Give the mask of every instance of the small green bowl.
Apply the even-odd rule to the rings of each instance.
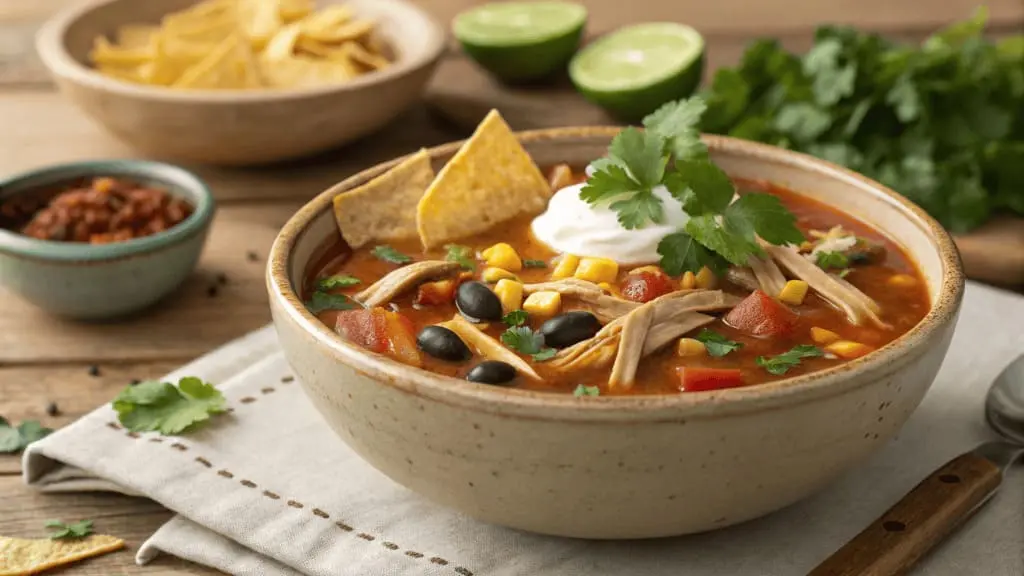
[[[122,177],[160,188],[189,202],[194,208],[193,213],[181,223],[163,232],[122,242],[98,245],[38,240],[7,230],[0,230],[0,285],[30,302],[56,315],[83,320],[108,319],[132,313],[150,306],[177,288],[194,269],[204,244],[215,210],[214,200],[207,186],[196,176],[180,168],[162,163],[132,160],[109,160],[58,165],[18,175],[0,182],[0,200],[31,190],[51,187],[93,177]]]

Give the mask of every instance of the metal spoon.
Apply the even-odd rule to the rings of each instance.
[[[1006,471],[1024,452],[1024,354],[1006,367],[993,383],[986,396],[985,414],[987,422],[1004,440],[989,442],[951,460],[930,475],[868,527],[810,572],[808,576],[892,576],[904,574],[930,549],[976,511],[996,493]]]

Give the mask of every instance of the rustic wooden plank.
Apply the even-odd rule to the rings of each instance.
[[[111,534],[127,541],[126,549],[74,565],[61,573],[89,576],[110,576],[114,574],[136,573],[157,576],[209,575],[220,573],[171,557],[162,557],[143,569],[135,565],[134,556],[140,545],[171,517],[172,513],[148,500],[117,495],[92,493],[70,494],[41,494],[25,486],[18,477],[0,477],[0,534],[13,537],[36,538],[45,536],[44,521],[51,518],[68,520],[93,519],[97,533]]]
[[[0,364],[22,363],[123,362],[146,360],[186,360],[202,354],[234,338],[268,323],[270,319],[264,282],[265,259],[273,240],[283,224],[303,202],[296,201],[221,207],[198,268],[179,290],[150,310],[121,321],[102,323],[82,323],[58,319],[14,297],[0,299]],[[216,297],[209,297],[208,290],[214,285],[218,274],[226,274],[228,284],[218,287]]]
[[[98,374],[93,376],[90,369],[93,365],[87,363],[58,366],[25,366],[0,368],[0,415],[15,423],[30,419],[39,420],[44,426],[57,429],[70,423],[101,405],[109,402],[134,379],[157,379],[181,365],[180,361],[156,361],[140,363],[97,363]],[[19,474],[21,469],[21,455],[0,455],[0,475]],[[57,415],[49,415],[48,407],[52,402],[57,410]]]

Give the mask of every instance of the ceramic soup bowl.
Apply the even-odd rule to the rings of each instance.
[[[752,387],[673,395],[582,398],[481,385],[423,371],[371,353],[343,339],[305,310],[299,296],[306,269],[323,245],[339,237],[331,211],[331,199],[388,170],[394,163],[378,166],[354,176],[319,195],[285,225],[272,250],[267,277],[273,316],[285,353],[309,397],[338,436],[386,476],[429,499],[486,522],[552,535],[608,539],[658,537],[712,530],[764,515],[808,496],[866,458],[893,437],[925,395],[947,351],[961,301],[964,280],[958,255],[949,235],[925,213],[889,189],[849,171],[798,153],[723,137],[705,137],[714,160],[731,176],[773,181],[838,208],[882,231],[914,257],[927,283],[932,309],[923,321],[899,339],[867,356],[821,371]],[[571,128],[520,133],[522,143],[540,166],[564,162],[580,166],[604,154],[616,128]],[[458,142],[429,150],[437,170],[459,148]]]

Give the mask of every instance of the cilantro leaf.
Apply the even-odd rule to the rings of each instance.
[[[663,237],[656,250],[661,257],[659,265],[669,276],[677,276],[687,271],[698,272],[702,267],[707,266],[712,270],[719,271],[727,267],[722,258],[699,243],[691,236],[685,232],[681,231]]]
[[[93,532],[93,520],[82,520],[75,522],[65,523],[60,520],[51,519],[46,521],[43,525],[47,528],[56,529],[48,535],[52,540],[67,539],[74,539],[83,538],[89,535]]]
[[[315,315],[326,310],[348,310],[357,308],[356,302],[346,295],[316,291],[305,304],[310,313]]]
[[[455,244],[448,244],[444,246],[447,252],[445,258],[446,261],[459,263],[462,269],[471,271],[476,269],[476,265],[475,254],[471,247]]]
[[[665,146],[665,138],[659,133],[652,131],[641,131],[633,127],[627,127],[614,137],[609,147],[609,156],[626,168],[633,179],[643,187],[648,189],[660,184],[664,175],[667,158],[664,152]]]
[[[532,354],[532,360],[539,362],[543,362],[552,359],[557,353],[555,349],[551,348],[542,348],[539,352]]]
[[[827,112],[810,103],[801,102],[788,104],[780,108],[774,120],[774,129],[800,143],[807,143],[813,141],[824,134],[831,126],[833,120]]]
[[[523,310],[514,310],[504,315],[502,319],[503,323],[510,327],[523,326],[528,320],[528,313]]]
[[[580,191],[580,198],[591,205],[625,194],[633,193],[643,187],[631,177],[624,167],[610,161],[594,171]],[[595,161],[592,166],[598,163]]]
[[[396,250],[392,247],[388,245],[378,245],[371,250],[371,254],[377,258],[386,262],[397,264],[406,264],[414,260],[409,256],[404,254]]]
[[[54,430],[42,426],[37,420],[26,420],[16,427],[11,425],[6,419],[0,417],[0,453],[16,453],[25,449],[28,445],[49,435]]]
[[[635,229],[640,228],[648,221],[659,223],[663,221],[662,201],[651,192],[645,191],[637,191],[632,197],[614,202],[608,207],[617,212],[617,220],[622,227],[628,229]]]
[[[731,233],[721,225],[716,217],[709,214],[690,218],[684,226],[685,231],[698,242],[731,263],[740,266],[745,266],[751,255],[759,255],[763,252],[758,245],[745,239],[741,236]]]
[[[183,377],[177,386],[167,382],[149,381],[125,388],[114,400],[112,404],[122,425],[133,431],[156,431],[166,435],[173,435],[185,431],[202,422],[208,420],[211,415],[225,412],[227,408],[223,395],[212,385],[194,377]]]
[[[854,91],[857,69],[855,64],[846,65],[842,64],[843,45],[837,38],[829,38],[817,43],[804,57],[803,62],[804,73],[813,79],[812,88],[815,100],[818,105],[827,107],[836,104],[845,97],[851,95]]]
[[[596,396],[600,396],[600,388],[596,386],[587,386],[580,384],[573,391],[573,397]]]
[[[547,264],[544,260],[534,259],[523,259],[522,263],[524,268],[547,268]]]
[[[726,229],[742,238],[751,244],[756,245],[755,234],[770,243],[778,245],[802,243],[805,239],[795,224],[796,217],[784,207],[778,197],[767,194],[754,193],[743,195],[724,210],[723,223]]]
[[[843,252],[823,251],[816,253],[815,258],[816,265],[824,270],[835,269],[844,269],[848,268],[850,264],[849,259]]]
[[[695,338],[704,344],[708,354],[714,357],[721,357],[726,355],[733,351],[740,350],[744,346],[742,343],[730,340],[720,333],[707,329],[703,329]]]
[[[802,359],[823,356],[823,351],[819,348],[812,345],[798,345],[783,354],[771,357],[759,356],[756,359],[757,365],[762,367],[771,374],[776,375],[782,375],[788,372],[788,370],[799,365]]]
[[[663,137],[668,143],[671,153],[677,160],[702,158],[706,157],[707,151],[706,145],[700,140],[698,125],[702,116],[707,109],[707,104],[700,98],[694,97],[664,104],[654,112],[643,119],[643,124],[646,129]]]
[[[707,159],[676,161],[676,171],[665,178],[665,186],[674,197],[682,203],[685,211],[692,216],[711,213],[721,213],[732,201],[735,191],[732,181],[720,168]]]
[[[540,332],[536,332],[527,326],[520,325],[510,327],[503,332],[500,337],[502,342],[511,349],[524,354],[534,354],[540,352],[544,346],[544,337]]]
[[[319,279],[317,283],[317,289],[323,291],[341,288],[346,288],[358,285],[361,281],[357,278],[349,275],[333,275],[328,277]]]

